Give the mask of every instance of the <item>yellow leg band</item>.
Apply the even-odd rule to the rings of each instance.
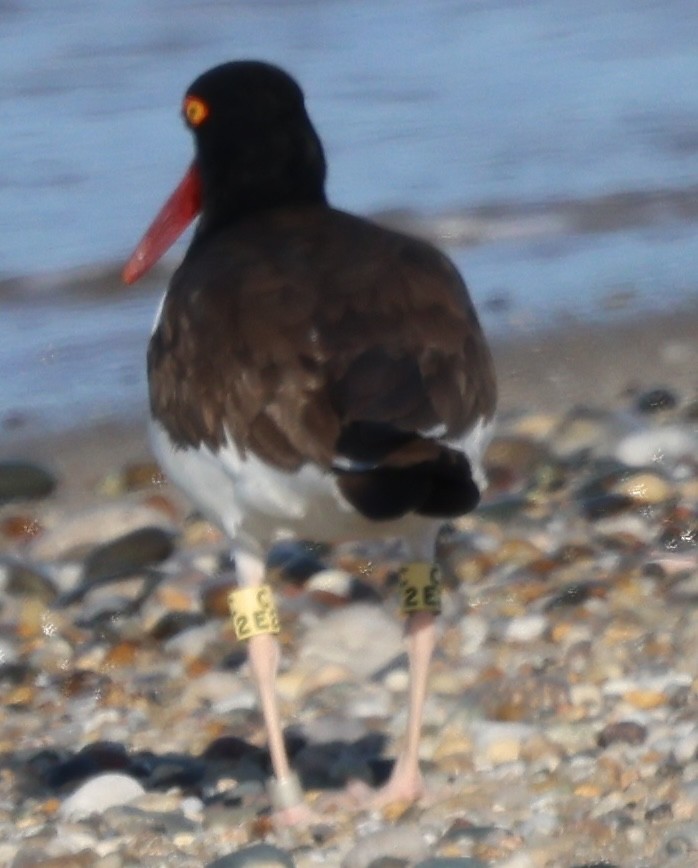
[[[405,614],[409,614],[422,611],[437,613],[441,612],[441,574],[438,565],[425,562],[411,562],[402,567],[399,574],[399,587],[401,611]]]
[[[228,601],[234,629],[238,640],[246,640],[261,634],[279,634],[279,619],[271,588],[268,584],[255,587],[247,587],[233,591],[229,594]]]

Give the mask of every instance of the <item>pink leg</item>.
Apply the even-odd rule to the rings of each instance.
[[[248,641],[248,658],[251,671],[258,693],[266,730],[274,775],[274,780],[270,785],[275,820],[281,825],[295,825],[312,821],[315,817],[302,798],[302,792],[290,766],[284,742],[275,686],[280,656],[279,643],[275,635],[267,633],[251,637]],[[260,559],[246,552],[236,553],[236,566],[241,584],[254,587],[262,584],[264,576],[264,564]]]
[[[405,627],[406,646],[409,666],[408,719],[404,745],[399,753],[389,781],[374,795],[373,803],[378,807],[395,802],[414,802],[424,794],[425,788],[419,765],[419,749],[423,716],[430,665],[436,642],[436,614],[426,611],[418,611],[407,616]],[[414,558],[426,562],[433,562],[436,554],[436,540],[440,526],[436,523],[424,531],[423,537],[409,540],[409,547]]]
[[[418,612],[409,616],[406,625],[406,640],[409,665],[409,673],[408,722],[405,743],[397,759],[391,776],[385,786],[376,793],[374,803],[379,806],[395,802],[412,802],[424,794],[424,784],[419,767],[419,746],[429,667],[436,641],[436,616],[428,612]]]
[[[279,779],[287,779],[291,773],[282,733],[282,729],[275,688],[275,684],[280,654],[278,640],[272,634],[263,634],[248,639],[248,658],[252,675],[259,695],[261,708],[265,723],[274,774]]]

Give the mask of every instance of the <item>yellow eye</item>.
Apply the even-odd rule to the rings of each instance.
[[[197,97],[193,96],[188,96],[184,98],[183,109],[183,114],[187,122],[193,127],[198,127],[207,117],[209,113],[208,105],[204,101]]]

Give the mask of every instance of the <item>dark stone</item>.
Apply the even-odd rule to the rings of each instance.
[[[642,413],[652,413],[675,408],[678,402],[676,397],[669,389],[660,387],[644,392],[637,397],[635,404],[635,408]]]
[[[181,813],[174,811],[147,811],[128,805],[118,805],[106,810],[100,819],[100,826],[106,826],[111,832],[132,838],[136,835],[146,832],[155,835],[162,835],[171,838],[176,834],[194,832],[199,828],[197,824],[190,820]]]
[[[680,777],[683,775],[684,769],[683,765],[671,754],[659,764],[656,774],[658,778],[663,779],[674,777]]]
[[[375,787],[380,787],[387,783],[392,773],[395,763],[394,759],[380,757],[368,760],[368,765],[371,771],[373,779],[372,784]]]
[[[93,868],[98,863],[100,858],[94,850],[88,848],[69,854],[57,856],[47,856],[43,849],[31,848],[21,848],[13,859],[10,868]]]
[[[152,774],[159,761],[159,757],[151,751],[140,751],[132,756],[128,774],[138,779],[142,784]]]
[[[671,804],[668,802],[662,802],[648,809],[645,813],[645,820],[649,822],[655,822],[673,818],[673,810]]]
[[[293,753],[293,762],[300,776],[305,789],[332,789],[341,788],[350,780],[361,780],[370,785],[375,786],[377,782],[373,764],[380,759],[380,755],[385,745],[385,736],[379,733],[368,733],[352,741],[339,739],[330,741],[309,742]]]
[[[604,587],[601,583],[595,582],[577,582],[569,585],[560,590],[545,606],[545,611],[550,611],[555,609],[580,605],[593,597],[602,595]]]
[[[149,776],[141,782],[148,788],[164,790],[174,787],[185,789],[190,789],[200,784],[204,779],[206,772],[206,766],[204,762],[185,754],[165,754],[157,760]]]
[[[396,857],[387,856],[383,856],[370,862],[368,868],[408,868],[410,863],[407,860]]]
[[[694,843],[690,838],[680,835],[675,835],[668,840],[665,845],[665,850],[668,856],[678,856],[685,855],[695,850]]]
[[[514,484],[535,474],[540,465],[548,460],[549,454],[545,446],[539,442],[525,437],[513,435],[501,435],[494,438],[487,448],[484,461],[487,472],[497,478],[503,483],[507,481]]]
[[[659,543],[668,551],[674,553],[691,553],[695,550],[696,542],[698,538],[698,519],[691,516],[686,515],[680,517],[680,520],[673,520],[666,524],[659,538]]]
[[[130,765],[130,759],[124,746],[115,742],[100,741],[89,744],[76,754],[49,768],[45,775],[45,781],[48,786],[58,789],[70,784],[76,783],[98,774],[110,771],[126,771]]]
[[[590,863],[579,864],[571,867],[574,868],[622,868],[618,865],[605,860],[597,861]]]
[[[627,511],[636,505],[634,500],[630,497],[622,494],[614,493],[608,493],[588,498],[582,501],[581,506],[582,512],[585,518],[591,521],[595,521],[614,516]]]
[[[293,761],[302,783],[303,788],[307,790],[340,788],[346,784],[349,778],[366,780],[370,783],[370,770],[354,756],[347,756],[348,749],[346,745],[337,742],[318,744],[309,744],[298,752]]]
[[[93,549],[85,559],[83,569],[83,582],[89,585],[106,582],[136,574],[148,567],[162,562],[172,555],[175,549],[173,534],[161,528],[155,527],[146,527],[138,529]]]
[[[487,868],[488,863],[473,857],[436,857],[427,859],[415,864],[413,868]]]
[[[72,697],[89,694],[103,693],[111,682],[110,678],[102,673],[92,670],[76,669],[67,673],[61,680],[60,688],[66,697]]]
[[[53,603],[58,595],[58,591],[50,578],[40,570],[32,566],[13,560],[8,566],[8,575],[6,589],[9,594],[17,596],[33,597],[47,604]]]
[[[609,724],[601,730],[597,737],[597,742],[600,747],[604,748],[614,743],[619,742],[634,745],[640,745],[647,739],[647,728],[633,721],[621,721]]]
[[[350,583],[349,602],[360,602],[377,603],[382,601],[382,597],[378,590],[371,584],[353,576]]]
[[[158,465],[154,462],[150,461],[144,462],[136,462],[125,465],[122,470],[122,478],[124,487],[126,491],[136,491],[161,485],[164,480],[164,476]]]
[[[489,499],[481,504],[478,508],[477,515],[484,520],[488,520],[492,521],[505,523],[517,519],[530,505],[530,501],[526,496],[520,495],[506,495],[493,499]]]
[[[63,762],[65,758],[63,754],[52,748],[45,748],[37,752],[28,756],[22,763],[23,769],[35,778],[45,784],[48,780],[53,770]]]
[[[230,574],[226,576],[215,576],[204,581],[200,586],[199,594],[203,613],[210,618],[229,618],[230,610],[228,601],[230,592],[236,589],[237,584]]]
[[[256,868],[295,868],[295,862],[289,853],[272,845],[264,843],[259,843],[241,849],[226,855],[206,864],[205,868]]]
[[[592,462],[585,470],[585,481],[575,489],[574,494],[577,499],[582,501],[604,495],[617,483],[627,477],[632,472],[626,465],[614,458],[608,457],[603,457]]]
[[[282,580],[291,584],[301,586],[313,575],[325,568],[325,564],[320,553],[324,553],[324,549],[320,548],[316,544],[303,541],[289,540],[283,540],[275,545],[271,550],[267,559],[267,569],[271,571],[277,571]]]
[[[173,611],[164,614],[151,629],[150,634],[153,638],[159,641],[165,641],[182,632],[193,627],[199,626],[206,622],[205,616],[199,612]]]
[[[299,752],[308,744],[308,740],[304,734],[294,727],[289,727],[284,730],[283,737],[286,750],[290,758],[294,759]]]
[[[603,823],[616,834],[622,832],[635,825],[635,821],[628,811],[620,809],[616,809],[602,815],[600,818]]]
[[[7,663],[0,664],[0,684],[7,683],[17,686],[26,680],[35,676],[35,671],[29,664],[24,661],[15,661]]]
[[[15,500],[38,499],[48,496],[53,492],[57,484],[55,477],[46,469],[32,463],[23,461],[2,461],[0,465],[0,503],[10,502]]]
[[[243,664],[247,662],[248,657],[246,648],[239,644],[229,651],[225,655],[221,660],[219,665],[221,669],[228,671],[237,671]]]
[[[458,841],[464,839],[479,841],[483,840],[498,830],[496,826],[488,826],[476,825],[465,819],[458,818],[454,821],[442,837],[442,842]]]
[[[200,758],[208,762],[236,763],[242,759],[251,757],[260,761],[266,756],[265,751],[236,736],[223,736],[216,739],[207,746]]]

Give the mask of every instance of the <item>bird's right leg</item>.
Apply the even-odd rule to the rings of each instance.
[[[235,552],[236,570],[240,588],[230,594],[230,607],[237,638],[248,642],[248,658],[252,676],[258,692],[267,735],[274,777],[269,783],[269,790],[275,821],[282,825],[295,825],[310,822],[314,819],[313,813],[303,800],[303,793],[297,776],[291,769],[284,741],[276,691],[276,680],[280,657],[280,647],[276,635],[279,631],[279,623],[271,587],[264,584],[265,564],[261,557],[248,551],[239,550]]]

